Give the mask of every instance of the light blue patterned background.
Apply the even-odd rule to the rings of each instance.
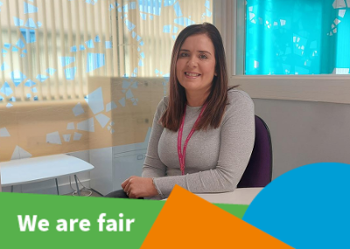
[[[314,74],[349,73],[350,63],[350,1],[342,0],[248,0],[246,7],[246,74],[250,75],[299,74]]]

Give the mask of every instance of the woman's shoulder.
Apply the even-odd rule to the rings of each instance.
[[[230,89],[227,93],[227,99],[229,104],[239,101],[245,101],[253,103],[253,101],[249,95],[249,94],[241,90],[235,89]]]
[[[164,96],[160,101],[158,104],[156,112],[156,116],[159,117],[164,113],[168,106],[169,101],[169,97],[168,96]]]
[[[164,96],[160,101],[158,105],[157,109],[166,109],[168,106],[169,101],[169,97],[168,96]]]
[[[236,89],[232,89],[228,91],[228,104],[226,107],[225,118],[230,118],[231,116],[235,116],[240,114],[245,115],[254,115],[254,103],[250,96],[245,92],[241,90]]]
[[[235,89],[230,89],[227,94],[228,102],[229,105],[235,105],[240,103],[244,104],[243,103],[254,105],[253,101],[249,95],[245,92],[241,90]]]

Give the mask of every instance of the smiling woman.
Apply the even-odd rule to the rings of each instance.
[[[159,104],[154,119],[147,153],[143,168],[143,177],[132,176],[122,183],[123,190],[110,193],[107,197],[152,198],[156,199],[168,197],[171,191],[176,184],[194,193],[213,193],[233,191],[236,187],[248,163],[253,147],[255,134],[254,119],[254,106],[250,97],[246,93],[228,87],[228,81],[224,48],[220,34],[214,25],[206,23],[186,27],[179,35],[173,48],[170,72],[169,93]]]

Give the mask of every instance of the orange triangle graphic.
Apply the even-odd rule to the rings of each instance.
[[[277,239],[242,220],[199,197],[184,189],[176,185],[160,213],[140,249],[146,249],[165,248],[169,249],[174,248],[180,249],[191,248],[250,248],[255,249],[260,248],[277,249],[290,249],[291,247]]]

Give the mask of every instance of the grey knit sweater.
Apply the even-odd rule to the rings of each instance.
[[[158,106],[154,119],[147,153],[143,167],[142,177],[154,177],[154,182],[157,190],[160,196],[155,198],[167,198],[175,185],[176,184],[194,193],[209,193],[233,191],[238,183],[248,163],[253,148],[255,135],[254,106],[252,99],[245,92],[238,90],[230,90],[228,93],[228,102],[222,122],[219,128],[205,131],[195,131],[187,145],[185,163],[185,175],[181,175],[177,149],[177,140],[178,132],[174,132],[167,129],[158,123],[168,104],[168,98],[165,96]],[[187,106],[182,141],[181,149],[183,149],[184,143],[194,124],[200,112],[201,107],[193,107]]]

